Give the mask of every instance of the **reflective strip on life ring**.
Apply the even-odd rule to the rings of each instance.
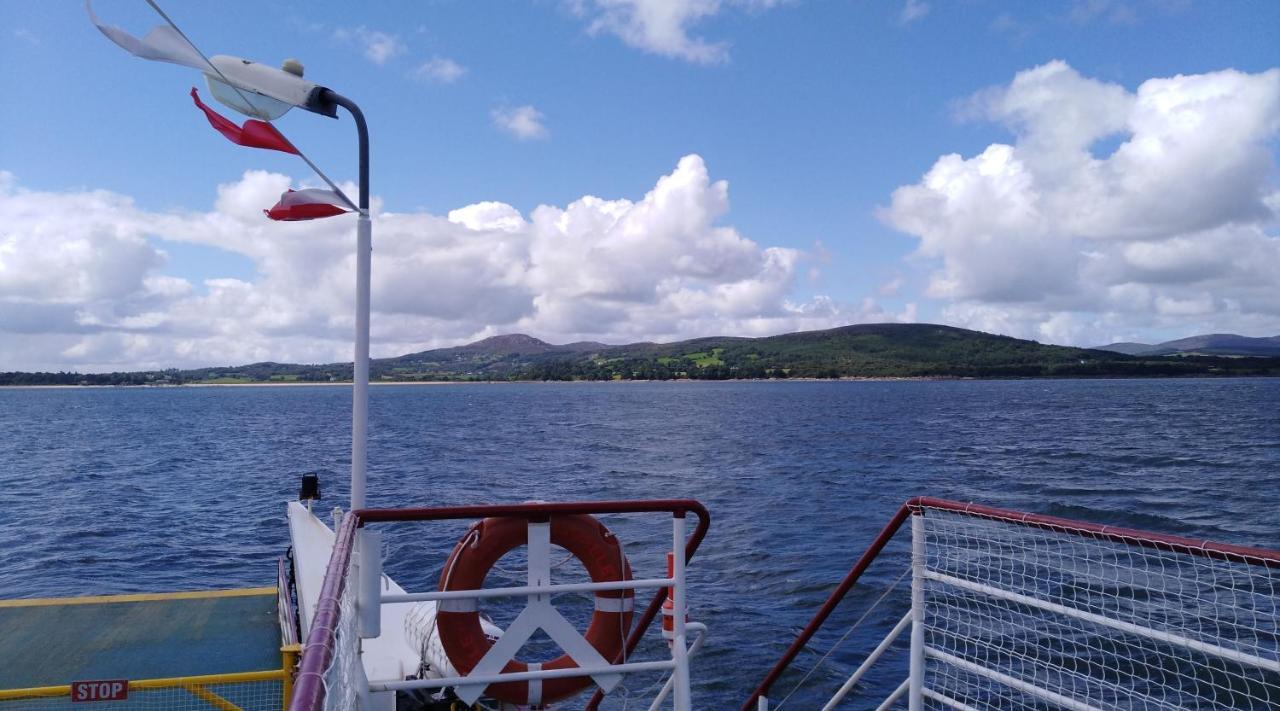
[[[508,552],[527,543],[528,529],[526,520],[509,518],[487,518],[475,524],[454,549],[444,567],[438,589],[442,591],[480,589],[489,570]],[[609,582],[632,579],[631,569],[619,542],[600,521],[589,515],[553,516],[550,521],[550,543],[566,549],[582,563],[593,582]],[[440,640],[450,661],[461,675],[469,674],[493,644],[482,632],[477,600],[439,600],[436,622]],[[619,656],[629,632],[634,608],[634,589],[596,591],[594,610],[584,638],[610,663]],[[569,677],[493,684],[485,688],[486,695],[509,703],[529,705],[554,703],[577,694],[591,685],[591,677]],[[502,673],[524,672],[536,668],[547,670],[574,668],[579,666],[567,653],[538,666],[513,659],[502,668]]]

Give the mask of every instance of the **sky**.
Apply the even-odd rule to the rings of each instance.
[[[170,2],[161,5],[202,50],[270,63],[298,58],[309,78],[357,100],[370,120],[374,201],[373,356],[390,356],[520,331],[552,342],[670,340],[712,335],[756,336],[869,322],[936,322],[1071,346],[1160,341],[1206,332],[1280,335],[1280,179],[1276,164],[1280,118],[1280,3],[1179,0],[1070,0],[1034,3],[975,0],[424,0],[417,2]],[[286,189],[321,185],[296,156],[235,146],[212,130],[187,95],[205,79],[189,68],[135,59],[97,32],[79,2],[0,0],[0,370],[114,370],[350,360],[354,301],[354,217],[278,224],[261,215]],[[353,123],[294,110],[274,123],[326,171],[349,188],[356,175]],[[162,21],[142,0],[97,0],[99,18],[139,36]]]

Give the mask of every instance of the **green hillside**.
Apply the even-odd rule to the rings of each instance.
[[[1158,358],[1136,358],[1110,352],[1051,345],[946,326],[923,324],[867,324],[760,338],[705,338],[669,344],[641,344],[615,347],[595,353],[532,365],[523,377],[534,379],[712,379],[798,377],[817,378],[858,377],[1033,377],[1044,376],[1209,374],[1222,371],[1217,359],[1186,361]],[[1278,363],[1254,363],[1255,369],[1279,373]]]
[[[1142,377],[1193,375],[1280,375],[1280,357],[1245,358],[1204,355],[1127,355],[1110,351],[1057,346],[946,326],[927,324],[865,324],[759,338],[711,337],[664,344],[642,343],[614,346],[590,342],[554,345],[523,334],[497,336],[463,346],[425,351],[371,362],[371,378],[383,382],[555,380],[711,379],[895,377],[1063,377],[1067,376]],[[55,373],[0,373],[0,385],[137,385],[255,383],[348,382],[352,376],[351,363],[312,365],[259,363],[244,366],[101,374]]]

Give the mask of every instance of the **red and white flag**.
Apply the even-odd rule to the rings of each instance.
[[[242,112],[268,119],[276,118],[289,109],[290,104],[264,96],[253,90],[230,86],[214,62],[229,58],[215,56],[209,61],[170,21],[139,38],[116,26],[104,24],[94,13],[90,0],[86,0],[86,7],[92,23],[114,43],[137,57],[183,65],[204,72],[216,97]],[[286,192],[277,204],[264,212],[270,219],[284,221],[308,220],[339,215],[356,209],[353,203],[342,194],[334,183],[326,176],[269,122],[252,118],[239,125],[218,113],[201,101],[197,89],[193,87],[190,94],[195,105],[205,116],[213,128],[234,143],[243,146],[278,151],[301,156],[333,190],[309,189]],[[218,86],[235,93],[235,97],[219,96]],[[245,93],[253,94],[263,102],[246,100]]]
[[[319,189],[290,190],[282,195],[278,203],[264,212],[270,219],[280,221],[297,221],[315,219],[345,214],[348,210],[346,202],[335,191]]]
[[[197,89],[193,87],[191,93],[194,103],[205,115],[213,128],[238,145],[281,151],[297,155],[298,151],[274,126],[266,122],[250,118],[241,126],[222,116],[202,102],[199,97]]]

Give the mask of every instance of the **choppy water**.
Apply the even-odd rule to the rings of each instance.
[[[704,501],[716,520],[691,570],[693,617],[711,625],[711,642],[695,663],[695,696],[700,708],[732,708],[741,702],[882,524],[908,496],[925,494],[1253,545],[1280,547],[1280,379],[1174,380],[538,384],[376,387],[372,392],[369,504],[382,506],[439,505],[498,501],[690,497]],[[327,506],[345,501],[350,390],[338,387],[0,390],[0,597],[117,593],[274,584],[275,558],[288,546],[282,502],[296,495],[299,473],[321,471]],[[460,527],[422,528],[412,524],[389,530],[389,571],[410,588],[433,588],[440,558],[454,543]],[[814,691],[797,694],[790,706],[808,709],[819,691],[830,692],[908,604],[897,594],[873,614],[813,677]],[[899,547],[837,614],[814,648],[823,652],[906,566]],[[666,522],[627,519],[616,523],[641,574],[658,572]],[[897,671],[871,683],[873,696],[897,684]],[[818,660],[815,652],[800,659],[801,671]],[[774,689],[785,694],[797,673]],[[649,682],[632,682],[635,695]]]

